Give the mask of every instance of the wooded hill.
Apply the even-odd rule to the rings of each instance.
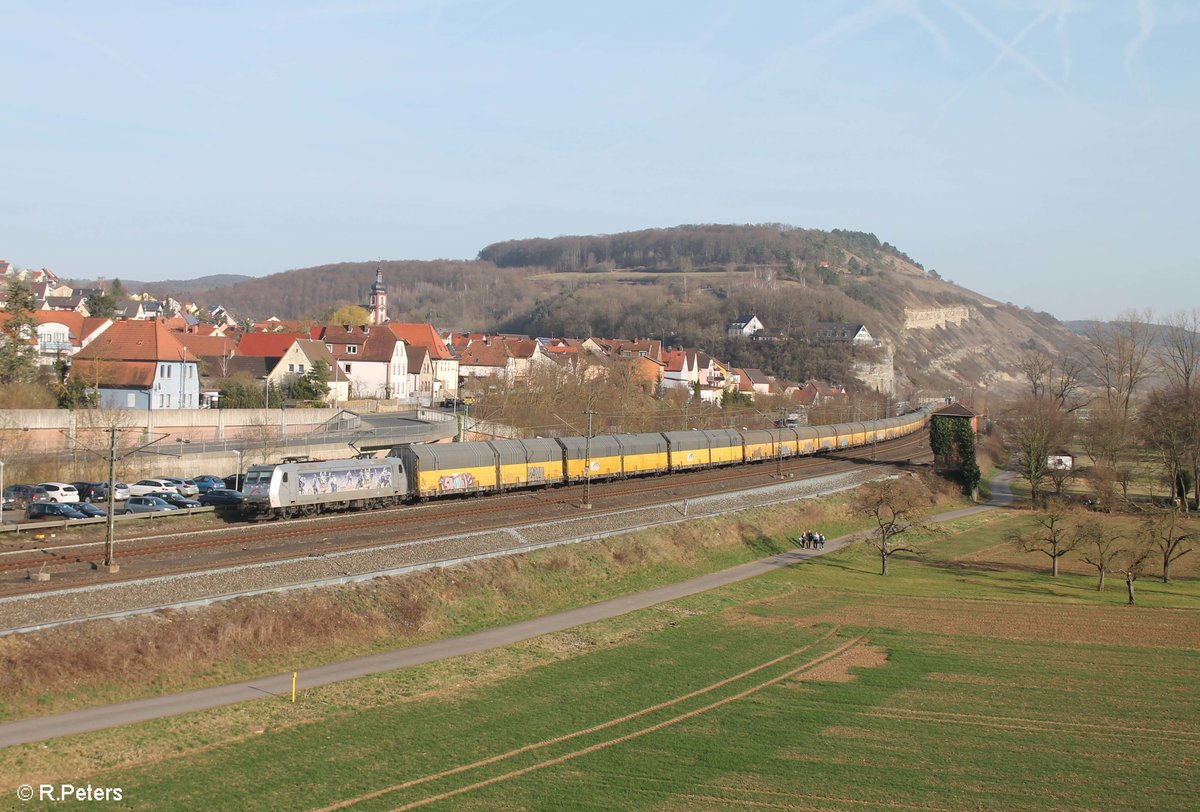
[[[849,364],[857,358],[845,351],[811,346],[803,341],[817,321],[859,322],[896,348],[896,364],[913,388],[950,388],[959,395],[984,380],[1002,389],[1011,382],[1012,358],[1023,348],[1055,349],[1068,333],[1052,316],[994,301],[942,279],[873,234],[838,230],[829,232],[776,225],[706,225],[647,230],[611,235],[515,240],[486,246],[475,261],[394,261],[343,263],[300,269],[210,289],[200,298],[207,303],[221,303],[241,316],[324,319],[341,304],[364,302],[376,268],[382,269],[393,320],[430,321],[442,329],[528,333],[532,335],[650,337],[678,346],[700,346],[731,363],[755,366],[793,380],[816,376],[849,383]],[[794,340],[774,343],[727,339],[725,327],[741,313],[755,313],[769,328],[783,330]],[[966,308],[962,324],[937,327],[917,325],[937,317],[936,309]]]

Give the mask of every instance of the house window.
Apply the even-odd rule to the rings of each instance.
[[[328,343],[325,345],[328,351],[332,353],[333,351],[333,345]]]
[[[349,363],[345,363],[344,366],[344,372],[349,373],[351,372],[351,364]]]
[[[161,365],[160,364],[160,369],[159,373],[160,377],[166,377],[166,365],[165,364]]]
[[[134,393],[127,393],[127,407],[132,408],[135,406],[135,399],[136,397]]]
[[[357,345],[347,345],[347,354],[357,354],[358,349]]]
[[[302,375],[305,371],[305,365],[303,364],[299,364],[298,367],[298,372]]]
[[[288,367],[288,371],[291,372],[295,372],[295,365],[290,363],[289,363]]]

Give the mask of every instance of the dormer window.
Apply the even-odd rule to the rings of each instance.
[[[357,354],[358,350],[357,345],[347,345],[347,354]]]

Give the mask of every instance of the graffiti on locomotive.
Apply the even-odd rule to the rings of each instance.
[[[386,466],[358,467],[351,469],[304,472],[298,475],[299,482],[298,486],[300,495],[317,495],[369,489],[391,489],[393,484],[392,469]]]

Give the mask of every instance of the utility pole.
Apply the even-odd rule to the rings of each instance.
[[[115,539],[115,498],[116,482],[115,478],[116,456],[116,426],[110,426],[108,430],[110,436],[109,440],[108,461],[108,490],[105,549],[104,556],[104,565],[110,573],[118,572],[118,567],[115,563],[114,547]]]
[[[691,396],[690,390],[687,399],[685,402],[683,424],[683,430],[687,432],[689,424],[689,416],[688,418]]]
[[[585,440],[585,488],[582,506],[585,509],[591,509],[590,488],[590,476],[591,470],[590,447],[590,441],[592,434],[592,422],[594,411],[589,407],[585,414],[587,415],[587,432]]]
[[[783,474],[782,462],[783,460],[783,432],[786,422],[784,408],[780,406],[779,410],[780,418],[775,432],[776,436],[777,479],[783,479]]]

